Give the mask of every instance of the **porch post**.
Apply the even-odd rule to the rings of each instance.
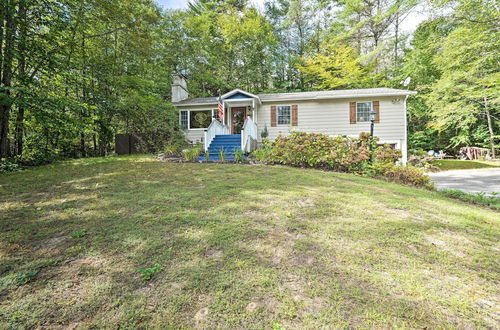
[[[252,99],[252,119],[255,123],[255,99]]]

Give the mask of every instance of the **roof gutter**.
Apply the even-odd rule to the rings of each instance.
[[[210,103],[187,103],[185,104],[173,103],[174,106],[179,107],[192,106],[196,106],[213,105],[217,105],[217,102],[212,102]]]

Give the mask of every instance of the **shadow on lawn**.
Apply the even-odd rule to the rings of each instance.
[[[465,258],[435,246],[421,237],[430,232],[452,232],[493,247],[498,232],[489,228],[491,221],[479,214],[464,220],[464,210],[440,211],[441,204],[454,202],[430,199],[433,193],[384,184],[380,186],[377,181],[309,170],[226,165],[170,164],[130,161],[92,164],[83,173],[79,163],[64,166],[56,177],[42,169],[33,171],[39,176],[33,192],[33,179],[23,179],[18,186],[14,178],[2,186],[13,191],[4,201],[10,208],[0,211],[2,226],[0,240],[5,244],[0,263],[0,320],[10,326],[72,325],[74,321],[90,325],[218,327],[272,326],[275,321],[287,327],[348,326],[475,326],[463,314],[476,319],[490,314],[473,306],[465,308],[454,300],[462,293],[428,286],[426,281],[437,281],[446,287],[453,285],[465,290],[487,283],[474,281],[478,273],[490,274],[496,270],[493,252],[485,250],[479,258]],[[149,282],[142,281],[137,270],[157,263],[164,269]],[[33,269],[41,270],[34,282],[19,286],[14,281],[15,276]],[[75,230],[84,233],[81,237],[71,238]],[[463,277],[464,285],[453,279]]]

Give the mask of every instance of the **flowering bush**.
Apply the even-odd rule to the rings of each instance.
[[[314,167],[346,172],[361,172],[366,166],[370,158],[369,141],[369,136],[364,135],[359,138],[341,137],[331,137],[324,134],[296,132],[292,132],[288,137],[280,136],[271,144],[268,156],[269,162],[287,165],[306,167]]]
[[[391,165],[385,172],[384,175],[390,181],[406,185],[421,187],[432,188],[433,186],[429,176],[428,176],[418,169],[413,167],[404,167]]]
[[[377,162],[385,163],[389,163],[393,164],[399,160],[402,156],[402,154],[400,150],[392,148],[387,144],[386,144],[381,147],[377,147],[374,152],[374,157]]]
[[[365,174],[371,177],[381,178],[389,181],[405,185],[428,188],[432,188],[433,186],[429,176],[419,169],[411,166],[397,166],[392,163],[380,163],[374,163],[367,167]]]
[[[356,173],[373,177],[381,178],[401,184],[422,187],[432,187],[430,178],[417,168],[396,166],[395,162],[401,158],[401,151],[392,148],[388,145],[376,146],[377,139],[374,139],[373,162],[370,161],[370,135],[362,133],[359,138],[341,137],[332,137],[322,134],[312,133],[294,132],[287,136],[280,136],[273,142],[263,148],[261,152],[253,152],[258,160],[271,163],[295,166],[322,168],[336,171]]]

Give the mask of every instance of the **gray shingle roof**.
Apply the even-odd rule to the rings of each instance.
[[[206,97],[202,98],[192,98],[186,99],[182,101],[173,104],[179,105],[182,105],[187,104],[185,105],[198,104],[216,104],[217,102],[217,97]]]
[[[405,90],[389,88],[369,88],[365,89],[357,89],[339,90],[321,91],[299,92],[266,94],[257,94],[262,102],[282,101],[289,100],[316,100],[323,99],[346,98],[360,97],[383,96],[400,96],[416,94],[416,92]],[[217,97],[205,97],[203,98],[191,98],[174,104],[179,105],[217,104]]]

